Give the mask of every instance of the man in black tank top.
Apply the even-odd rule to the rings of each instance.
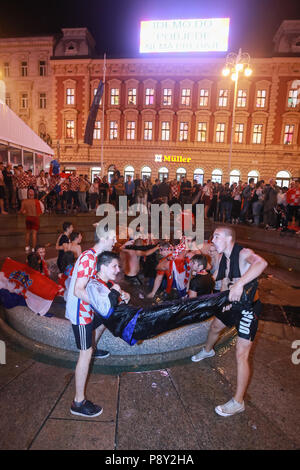
[[[257,299],[246,309],[241,308],[239,303],[244,287],[251,282],[257,282],[257,278],[264,270],[267,266],[267,262],[250,249],[242,247],[235,242],[235,233],[233,229],[225,226],[217,228],[214,232],[212,242],[218,253],[223,255],[220,259],[219,265],[214,274],[215,280],[221,282],[221,291],[229,290],[229,299],[232,303],[231,308],[216,315],[211,324],[207,339],[204,347],[200,352],[192,357],[192,362],[197,362],[201,360],[216,355],[213,347],[217,340],[221,331],[227,326],[229,327],[236,326],[238,333],[238,337],[236,349],[237,371],[237,385],[236,392],[233,398],[226,403],[215,408],[216,413],[222,416],[230,416],[245,410],[244,398],[250,375],[248,358],[256,332],[258,324],[258,317],[260,310],[260,303]]]

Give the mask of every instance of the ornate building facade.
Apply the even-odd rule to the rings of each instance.
[[[234,105],[234,81],[221,75],[226,59],[203,57],[176,58],[171,56],[166,58],[108,59],[106,63],[104,92],[96,120],[92,147],[84,143],[85,126],[96,89],[104,74],[104,59],[95,57],[95,41],[85,28],[64,29],[61,38],[47,38],[49,49],[37,42],[29,56],[17,50],[21,43],[15,45],[11,55],[3,49],[4,40],[0,40],[0,60],[8,93],[16,98],[9,104],[14,108],[18,94],[13,91],[17,86],[20,94],[25,85],[33,105],[26,122],[37,132],[44,121],[57,157],[67,170],[77,169],[81,173],[91,176],[99,172],[103,160],[102,174],[110,174],[112,164],[116,165],[121,173],[142,176],[177,178],[184,175],[191,180],[196,179],[201,182],[210,179],[223,182],[240,180],[245,181],[251,176],[267,180],[275,176],[279,184],[286,184],[293,178],[300,177],[300,30],[299,25],[291,31],[291,22],[283,22],[275,38],[275,54],[270,58],[251,58],[252,76],[247,78],[240,76]],[[21,70],[26,58],[37,78],[28,84],[30,75],[16,79],[13,75]],[[40,77],[37,64],[44,60],[47,62],[47,75]],[[40,93],[47,93],[47,107],[45,113],[39,106]],[[10,77],[5,75],[5,64],[12,62],[16,61]],[[235,110],[235,119],[232,127],[233,106]],[[233,151],[229,162],[230,143]],[[284,42],[285,32],[290,40]],[[284,47],[284,53],[279,52]]]

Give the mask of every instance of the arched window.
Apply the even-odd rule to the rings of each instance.
[[[222,170],[218,169],[214,169],[212,172],[212,176],[211,181],[213,182],[222,183]]]
[[[233,183],[237,183],[238,184],[240,180],[240,171],[238,170],[232,170],[230,173],[230,181],[229,179],[230,187]]]
[[[160,181],[163,181],[164,178],[168,178],[169,171],[168,168],[164,167],[161,167],[158,171],[158,177]]]
[[[176,177],[177,181],[181,181],[181,178],[186,176],[186,170],[183,168],[178,168],[176,171]]]
[[[151,175],[152,171],[150,167],[146,166],[142,168],[141,173],[141,178],[144,180],[148,178],[151,178]]]
[[[198,184],[199,184],[203,185],[204,181],[204,171],[200,168],[198,168],[194,170],[194,180],[196,180]]]
[[[101,167],[92,167],[91,170],[91,179],[92,183],[93,183],[96,176],[97,176],[101,177]]]
[[[126,166],[124,170],[124,180],[127,181],[127,176],[131,176],[133,180],[134,178],[134,167],[130,166]]]
[[[291,178],[291,174],[289,172],[285,171],[281,171],[277,173],[276,178],[276,184],[281,187],[288,187],[290,183]]]
[[[250,178],[254,178],[255,185],[258,182],[259,178],[259,173],[257,171],[253,170],[254,171],[250,171],[248,174],[248,183]]]

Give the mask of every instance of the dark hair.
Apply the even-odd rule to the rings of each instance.
[[[61,260],[61,271],[64,272],[69,265],[74,265],[75,263],[75,256],[73,252],[71,251],[68,251],[64,252],[62,257]]]
[[[114,259],[119,259],[119,255],[117,253],[110,251],[104,251],[98,255],[97,258],[97,271],[100,271],[101,267],[104,264],[106,266],[110,264]]]
[[[72,224],[71,222],[66,222],[68,221],[64,222],[62,226],[63,230],[64,233]]]
[[[37,271],[40,271],[41,269],[41,267],[39,261],[39,257],[36,253],[32,253],[27,256],[27,262],[28,266]]]
[[[69,235],[71,236],[69,237],[71,242],[73,242],[80,234],[80,232],[73,232]]]
[[[203,266],[204,270],[207,266],[207,260],[206,256],[205,256],[201,254],[195,254],[191,259],[191,261],[193,261]]]

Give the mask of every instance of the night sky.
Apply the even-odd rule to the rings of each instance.
[[[160,19],[230,17],[229,51],[237,51],[239,47],[248,52],[254,57],[270,56],[272,52],[272,39],[276,31],[284,19],[300,19],[300,0],[168,0],[38,0],[0,0],[0,37],[11,37],[59,33],[61,28],[68,27],[87,27],[95,38],[99,57],[106,51],[107,57],[139,57],[139,24],[141,20]]]

